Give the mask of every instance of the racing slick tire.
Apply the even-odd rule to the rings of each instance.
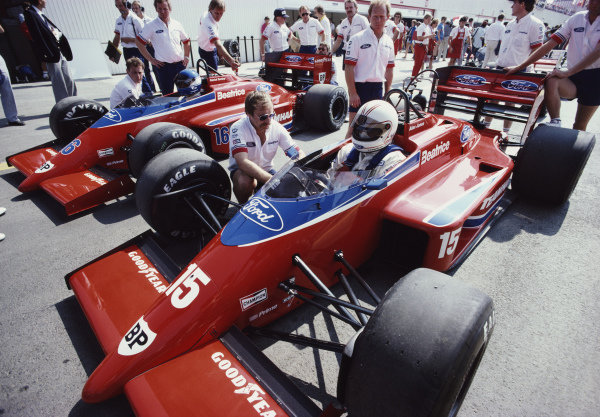
[[[338,384],[338,397],[347,408],[350,417],[391,416],[454,416],[460,407],[484,353],[494,324],[493,305],[491,298],[475,288],[439,272],[427,269],[417,269],[405,276],[389,290],[362,331],[347,345],[343,355]]]
[[[575,187],[591,153],[595,143],[595,135],[590,133],[566,128],[562,128],[545,125],[539,125],[526,140],[524,146],[518,153],[512,180],[512,188],[525,198],[530,200],[553,205],[560,205],[567,201]]]
[[[340,129],[344,122],[347,115],[349,99],[345,90],[341,87],[328,84],[319,84],[311,86],[304,97],[304,119],[310,127],[321,130],[324,130],[332,132]]]
[[[149,125],[140,131],[132,143],[128,158],[130,170],[134,177],[138,178],[144,166],[155,156],[167,150],[175,148],[187,148],[196,150],[205,153],[205,146],[198,134],[189,128],[178,124],[166,122],[161,122]]]
[[[222,166],[205,154],[193,149],[177,148],[160,154],[151,160],[144,168],[136,184],[135,196],[137,208],[142,216],[150,226],[163,236],[180,239],[192,238],[201,234],[205,227],[184,198],[191,197],[190,201],[194,201],[193,194],[186,194],[172,195],[162,198],[155,198],[159,195],[180,190],[197,185],[201,185],[197,192],[205,192],[229,200],[231,196],[231,185],[228,174]],[[228,207],[228,203],[214,198],[205,198],[206,203],[215,216],[223,216]]]
[[[108,109],[98,102],[76,96],[71,96],[63,99],[56,103],[51,110],[49,121],[50,127],[55,137],[65,141],[65,143],[75,138],[88,128],[109,111]]]

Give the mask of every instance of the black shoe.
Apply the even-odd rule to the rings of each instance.
[[[8,122],[8,126],[24,126],[25,124],[24,122],[18,119],[15,121],[10,121]]]

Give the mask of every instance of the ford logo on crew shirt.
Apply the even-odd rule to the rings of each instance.
[[[362,49],[366,49],[371,47],[371,44],[364,44],[359,47]]]
[[[515,91],[538,91],[538,85],[530,81],[524,80],[506,80],[501,83],[502,87],[508,90]]]
[[[165,31],[161,29],[158,30],[154,33],[158,34],[162,33]]]

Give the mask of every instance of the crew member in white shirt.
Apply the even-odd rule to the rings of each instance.
[[[245,111],[246,115],[231,126],[229,162],[230,175],[232,179],[234,193],[238,202],[243,205],[258,188],[268,181],[275,173],[273,162],[277,149],[281,148],[290,159],[298,159],[303,157],[304,153],[295,143],[286,129],[273,118],[275,116],[273,104],[269,95],[265,92],[253,91],[246,96],[245,103]]]
[[[390,3],[386,0],[373,0],[369,7],[369,17],[370,27],[351,37],[349,41],[345,58],[345,75],[349,96],[349,126],[346,138],[350,137],[352,133],[352,122],[359,107],[369,101],[382,99],[391,87],[393,77],[394,59],[394,48],[392,39],[384,33],[385,22],[390,18]]]
[[[370,25],[367,18],[357,13],[358,11],[358,5],[356,0],[346,0],[344,4],[347,17],[338,25],[336,31],[338,35],[330,51],[334,54],[338,49],[341,43],[344,42],[343,49],[343,54],[344,60],[342,69],[345,70],[345,56],[348,49],[348,42],[352,36],[363,30],[368,29]]]
[[[573,129],[585,131],[588,123],[596,111],[600,103],[600,0],[589,0],[586,11],[579,12],[570,17],[551,37],[545,44],[533,52],[525,61],[514,67],[507,68],[509,73],[521,70],[539,59],[561,43],[568,42],[567,61],[567,70],[555,69],[548,77],[545,84],[545,102],[551,119],[550,125],[561,126],[560,116],[561,98],[570,99],[577,98],[578,104]]]
[[[396,27],[393,38],[395,55],[402,49],[402,44],[405,32],[405,26],[402,19],[402,15],[399,11],[394,14],[394,23]]]
[[[324,41],[324,29],[317,19],[310,17],[310,12],[308,6],[300,6],[299,13],[302,18],[298,20],[289,28],[293,32],[297,32],[299,36],[301,46],[298,52],[300,53],[315,54],[317,46],[320,42]]]
[[[198,33],[198,47],[200,58],[204,59],[209,66],[216,70],[218,69],[219,56],[222,58],[227,61],[235,72],[240,66],[239,60],[231,56],[223,46],[219,37],[219,23],[225,11],[225,4],[224,0],[210,0],[208,11],[204,13],[200,21]]]
[[[324,30],[324,42],[327,43],[329,49],[331,46],[331,23],[325,13],[324,8],[320,5],[314,6],[314,14],[316,15],[317,19],[322,26]]]
[[[290,30],[287,26],[285,22],[289,16],[285,13],[285,9],[281,8],[274,9],[274,20],[263,31],[259,45],[261,57],[261,60],[265,61],[265,42],[268,41],[273,53],[280,54],[289,50],[289,41],[293,36]]]
[[[126,68],[127,74],[113,89],[110,96],[110,109],[114,108],[120,104],[126,99],[131,96],[138,99],[142,93],[142,81],[144,74],[144,64],[138,57],[131,57],[126,62]]]
[[[416,32],[414,50],[414,63],[411,76],[414,77],[419,73],[423,65],[427,49],[430,39],[436,36],[432,33],[431,26],[432,15],[426,14],[422,23],[417,27]]]
[[[141,33],[139,33],[136,39],[136,44],[144,57],[154,66],[159,86],[163,95],[172,93],[174,88],[174,82],[176,75],[187,67],[189,61],[190,49],[190,40],[182,25],[177,21],[170,18],[171,8],[170,0],[155,0],[154,2],[158,17],[145,25]],[[151,56],[147,48],[148,43],[152,44],[155,50],[155,57]]]
[[[484,60],[482,64],[482,68],[486,68],[489,61],[495,62],[497,55],[495,51],[501,39],[505,29],[503,22],[504,18],[504,14],[500,14],[497,18],[496,22],[490,25],[485,34],[485,41],[486,51]]]

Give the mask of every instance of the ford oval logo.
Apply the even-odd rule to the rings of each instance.
[[[473,132],[472,128],[468,125],[465,125],[462,130],[460,137],[461,144],[462,143],[464,143],[471,139],[472,135],[473,137]]]
[[[525,80],[506,80],[501,83],[501,86],[505,89],[513,91],[538,91],[538,85],[533,82]]]
[[[292,56],[287,56],[285,57],[286,61],[293,63],[302,61],[302,57],[298,56],[290,55]]]
[[[267,201],[261,198],[254,197],[239,211],[247,218],[257,224],[271,231],[279,231],[283,229],[283,221],[280,215],[274,207]]]
[[[114,122],[119,122],[122,120],[121,116],[119,112],[115,110],[111,110],[111,111],[105,114],[104,117]]]
[[[272,87],[268,84],[260,84],[256,87],[256,91],[263,92],[267,92],[271,91]]]
[[[359,47],[362,49],[366,49],[371,47],[371,44],[364,44]]]
[[[455,80],[459,83],[465,85],[473,86],[477,86],[482,85],[486,83],[486,78],[485,78],[481,76],[466,74],[462,74],[464,75],[460,75],[456,76]]]
[[[309,63],[314,64],[315,59],[313,58],[315,57],[308,57],[307,60]]]

